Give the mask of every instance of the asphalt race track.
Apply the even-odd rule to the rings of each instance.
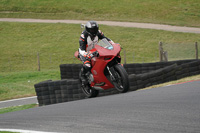
[[[71,133],[142,133],[200,133],[200,80],[186,83],[163,87],[137,91],[128,93],[108,96],[76,101],[46,106],[20,111],[3,114],[0,114],[0,129],[16,129],[31,130],[42,131]]]

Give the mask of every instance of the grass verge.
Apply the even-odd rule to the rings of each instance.
[[[80,25],[74,24],[61,24],[23,23],[16,23],[0,22],[0,41],[1,39],[0,48],[1,46],[0,53],[0,72],[30,71],[36,71],[38,66],[37,65],[37,55],[39,52],[40,60],[40,66],[42,70],[57,69],[59,70],[59,65],[63,63],[81,63],[73,57],[74,53],[79,47],[79,37],[81,33]],[[158,30],[131,28],[108,26],[100,25],[100,29],[103,31],[106,36],[110,38],[115,42],[120,43],[123,49],[122,52],[123,57],[123,52],[126,49],[127,63],[139,62],[154,62],[159,61],[159,50],[158,46],[159,40],[168,44],[172,44],[171,49],[178,49],[179,52],[181,49],[187,47],[191,47],[195,50],[194,43],[196,42],[200,42],[199,34],[173,32]],[[185,56],[183,57],[191,57],[192,54],[195,59],[195,51],[188,53],[184,52]],[[175,50],[175,55],[172,56],[177,59],[184,56],[177,55]],[[186,45],[172,45],[174,44],[180,44],[183,43]],[[169,51],[168,50],[168,54],[171,55]],[[200,46],[199,49],[200,52]]]
[[[18,132],[14,132],[4,131],[0,131],[0,133],[20,133]]]
[[[27,109],[36,107],[39,105],[35,104],[28,104],[28,105],[14,106],[5,108],[1,108],[0,110],[0,114],[2,114],[10,112],[18,111]]]
[[[30,96],[34,96],[35,94],[34,84],[39,83],[39,82],[51,79],[52,80],[59,80],[60,78],[60,72],[57,70],[47,70],[45,71],[37,72],[32,72],[28,71],[24,72],[12,72],[0,73],[0,101],[5,100],[24,97]]]
[[[148,89],[161,87],[171,85],[182,83],[192,81],[199,81],[200,79],[200,75],[194,75],[196,76],[192,76],[181,79],[174,81],[167,82],[162,84],[154,85],[143,89]]]

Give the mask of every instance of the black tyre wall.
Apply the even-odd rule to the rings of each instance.
[[[179,61],[164,62],[150,63],[140,63],[128,64],[124,64],[124,68],[125,68],[129,76],[129,79],[130,91],[134,91],[142,88],[158,84],[166,82],[183,78],[189,76],[200,74],[200,60],[181,60]],[[82,66],[82,64],[61,64],[60,67],[61,79],[63,80],[54,81],[48,80],[38,83],[34,85],[36,94],[37,96],[38,102],[40,106],[52,104],[63,102],[73,101],[74,100],[85,99],[85,95],[83,93],[80,88],[80,84],[78,78],[78,74]],[[110,89],[108,90],[100,91],[98,96],[102,96],[116,94],[119,92],[115,89]]]

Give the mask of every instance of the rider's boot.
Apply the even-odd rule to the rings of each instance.
[[[92,75],[91,71],[89,71],[85,74],[86,76],[89,83],[90,83],[94,81],[93,75]]]
[[[85,85],[91,82],[92,81],[89,81],[90,78],[89,77],[91,74],[91,66],[90,62],[86,60],[84,63],[84,64],[81,70],[82,75],[81,76],[82,84]]]
[[[82,85],[86,85],[87,84],[87,80],[86,73],[84,69],[85,68],[81,68],[81,77]]]

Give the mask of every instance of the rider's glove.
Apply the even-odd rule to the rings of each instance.
[[[84,55],[85,58],[90,59],[95,56],[90,52],[85,52]]]

